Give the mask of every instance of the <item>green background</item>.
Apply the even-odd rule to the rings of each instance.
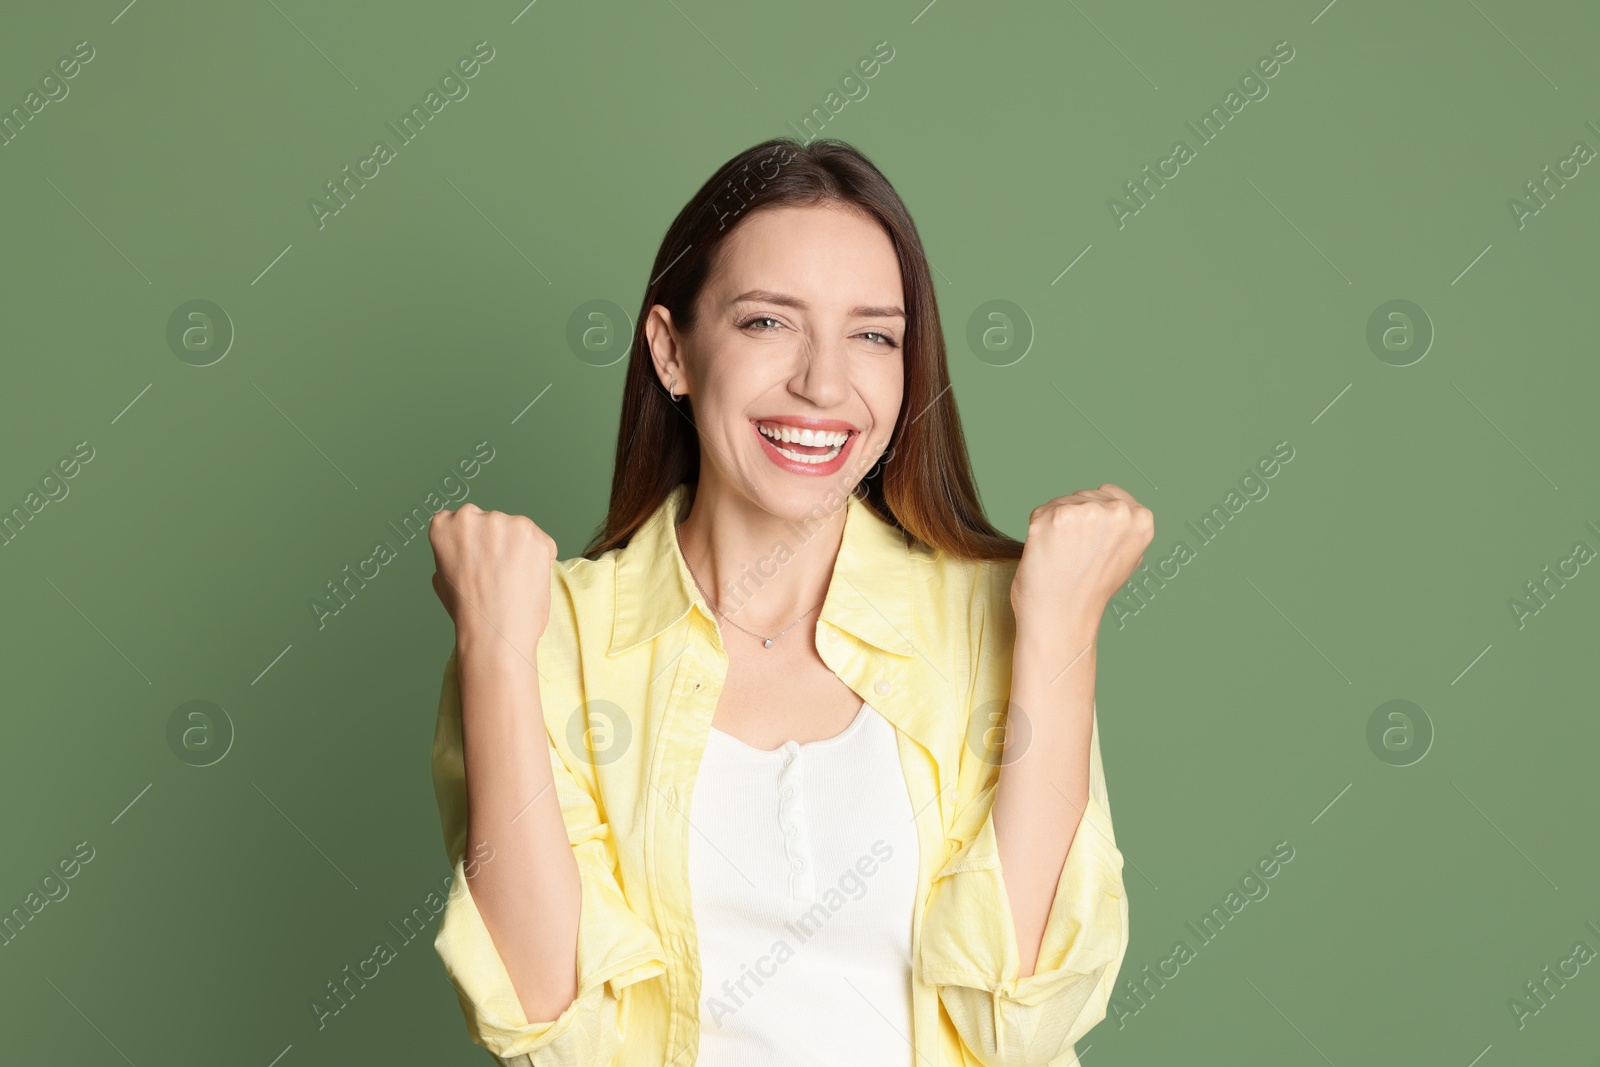
[[[1015,537],[1036,503],[1108,481],[1129,488],[1158,517],[1151,561],[1185,539],[1195,556],[1135,614],[1103,628],[1098,718],[1133,919],[1124,979],[1188,943],[1195,956],[1142,1005],[1127,993],[1078,1048],[1089,1064],[1569,1064],[1594,1058],[1600,962],[1591,962],[1519,1027],[1507,1002],[1582,942],[1600,952],[1595,695],[1600,565],[1588,564],[1522,626],[1507,603],[1582,542],[1600,551],[1594,320],[1600,162],[1587,165],[1520,228],[1506,201],[1581,141],[1600,151],[1595,5],[1465,2],[1148,4],[572,3],[111,3],[10,5],[0,35],[0,103],[9,111],[81,39],[97,54],[0,154],[5,203],[0,503],[9,511],[81,440],[95,456],[0,554],[6,639],[0,909],[18,906],[81,840],[96,856],[0,954],[5,1063],[479,1063],[427,931],[320,1030],[309,1003],[448,875],[427,764],[450,626],[430,587],[431,552],[414,542],[321,630],[307,605],[485,439],[496,456],[469,485],[478,505],[530,514],[575,556],[604,513],[624,363],[568,344],[573,311],[600,299],[635,314],[661,234],[681,205],[726,157],[797,124],[881,40],[894,56],[820,132],[860,146],[906,198],[935,267],[952,375],[986,508]],[[307,205],[481,40],[496,52],[456,100],[321,229]],[[1420,362],[1394,367],[1368,347],[1367,320],[1392,299],[1420,305],[1436,334]],[[219,304],[236,333],[224,359],[198,368],[167,343],[168,319],[194,299]],[[235,736],[218,762],[192,767],[167,740],[175,709],[195,699],[223,708]],[[1296,54],[1210,145],[1186,130],[1281,40]],[[1210,544],[1185,531],[1281,440],[1295,456]],[[1295,856],[1210,943],[1188,930],[1283,840]],[[1197,156],[1120,229],[1106,202],[1183,137]],[[1368,744],[1369,720],[1389,700],[1415,703],[1413,742]],[[1011,348],[970,347],[994,300],[1013,304]]]

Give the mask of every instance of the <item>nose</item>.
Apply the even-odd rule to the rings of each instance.
[[[798,364],[789,384],[790,392],[806,399],[819,408],[830,408],[842,403],[850,392],[848,355],[841,339],[819,341],[807,335],[798,349]]]

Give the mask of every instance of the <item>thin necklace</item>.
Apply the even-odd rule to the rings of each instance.
[[[675,526],[675,532],[680,552],[695,584],[705,599],[721,617],[742,631],[757,637],[763,641],[763,647],[770,649],[775,641],[786,633],[812,612],[821,606],[821,602],[805,613],[778,634],[770,637],[758,634],[743,627],[724,614],[720,609],[711,599],[688,563],[686,552],[684,552],[679,529]]]

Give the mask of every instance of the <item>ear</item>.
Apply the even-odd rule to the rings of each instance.
[[[688,393],[688,381],[683,357],[684,346],[672,319],[671,312],[661,304],[651,306],[645,324],[645,334],[652,362],[659,381],[664,391],[672,382],[680,398]]]

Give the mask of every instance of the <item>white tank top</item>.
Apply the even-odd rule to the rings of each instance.
[[[689,871],[701,966],[699,1067],[725,1067],[858,1064],[912,1065],[910,945],[919,856],[912,810],[892,724],[864,702],[849,726],[833,738],[762,751],[712,727],[692,794]]]

